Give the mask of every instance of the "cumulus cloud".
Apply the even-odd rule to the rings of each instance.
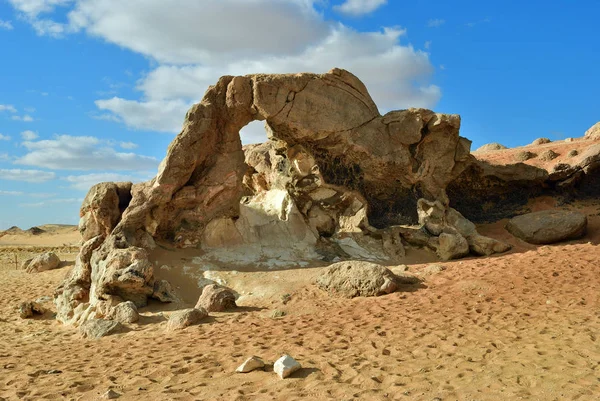
[[[5,111],[12,113],[16,113],[17,111],[15,107],[11,105],[8,105],[0,104],[0,112]]]
[[[30,130],[26,130],[26,131],[21,132],[21,136],[24,140],[31,141],[36,139],[40,136],[35,132]]]
[[[8,0],[11,5],[20,13],[21,17],[30,23],[38,35],[46,35],[56,37],[61,37],[64,33],[74,31],[69,24],[59,23],[47,18],[42,17],[43,14],[52,13],[56,7],[64,7],[72,4],[74,0]]]
[[[52,180],[56,178],[56,174],[54,172],[50,172],[38,170],[7,169],[0,169],[0,180],[4,180],[21,181],[32,183],[40,183]]]
[[[344,68],[356,74],[367,86],[381,111],[410,107],[434,107],[441,95],[440,88],[430,83],[433,70],[428,53],[403,43],[405,31],[397,27],[389,27],[373,32],[357,31],[338,22],[327,20],[315,5],[324,3],[320,0],[179,0],[74,0],[67,19],[68,31],[81,31],[148,57],[159,63],[138,82],[137,87],[141,94],[136,100],[118,97],[100,99],[95,102],[102,114],[92,117],[122,122],[131,128],[175,133],[180,130],[185,113],[191,105],[201,99],[208,86],[214,84],[221,75],[240,75],[252,73],[325,72],[334,67]],[[386,3],[382,0],[348,0],[338,7],[340,11],[358,14],[372,11]],[[43,10],[69,2],[54,0],[46,6],[30,6],[32,10]],[[27,0],[12,0],[21,4]]]
[[[374,11],[387,3],[387,0],[346,0],[344,3],[338,6],[334,6],[335,10],[344,14],[355,16],[359,16],[363,15],[368,14]]]
[[[15,29],[14,28],[12,24],[11,21],[8,21],[0,20],[0,29],[9,30]]]
[[[131,174],[109,173],[97,173],[81,175],[71,175],[64,178],[69,183],[71,188],[83,191],[88,191],[92,186],[101,182],[131,182],[135,183],[142,182],[149,180],[154,176],[154,173],[149,172],[146,174]]]
[[[0,140],[6,141],[10,141],[11,139],[11,137],[10,136],[4,135],[0,133]]]
[[[53,140],[26,141],[22,144],[29,152],[16,160],[15,164],[27,165],[52,169],[73,170],[140,170],[155,169],[158,165],[158,161],[155,157],[144,156],[133,153],[124,153],[118,152],[105,141],[95,137],[87,136],[56,135]]]

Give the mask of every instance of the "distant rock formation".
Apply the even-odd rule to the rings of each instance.
[[[486,152],[501,150],[507,149],[507,147],[499,143],[490,143],[482,146],[478,148],[475,152],[481,153]]]
[[[584,135],[585,138],[595,140],[600,139],[600,122],[598,122],[588,129]]]

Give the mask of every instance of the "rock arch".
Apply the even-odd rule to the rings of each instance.
[[[130,192],[122,193],[127,184],[101,184],[91,189],[82,208],[82,231],[85,243],[73,270],[56,292],[58,318],[65,322],[76,323],[89,317],[107,315],[116,303],[130,300],[141,306],[157,289],[147,251],[157,241],[166,241],[177,246],[198,246],[208,242],[218,246],[224,240],[214,233],[224,232],[227,241],[239,234],[241,242],[263,241],[241,199],[247,199],[248,206],[260,196],[259,202],[276,202],[280,220],[312,243],[343,230],[356,233],[367,232],[382,241],[384,248],[394,254],[402,245],[397,231],[384,230],[397,224],[417,221],[417,200],[423,198],[439,206],[438,217],[445,221],[444,211],[449,206],[445,188],[473,162],[469,141],[459,136],[460,117],[419,109],[393,111],[382,116],[361,81],[349,72],[338,68],[323,74],[225,76],[208,89],[202,100],[187,112],[182,130],[170,145],[156,177],[149,182],[132,186]],[[266,121],[270,142],[243,150],[238,131],[254,120]],[[260,193],[279,190],[268,200]],[[129,201],[123,212],[113,204],[122,204]],[[101,200],[109,198],[112,206],[103,205]]]

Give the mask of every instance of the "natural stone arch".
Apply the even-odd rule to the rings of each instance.
[[[154,241],[167,241],[177,246],[196,246],[207,240],[206,227],[240,231],[235,222],[240,216],[240,200],[247,195],[257,195],[261,185],[248,184],[251,179],[271,174],[272,163],[263,171],[245,158],[239,135],[240,130],[251,121],[265,121],[271,141],[262,148],[254,148],[255,156],[279,155],[288,170],[272,173],[283,176],[277,184],[286,212],[281,221],[287,221],[288,210],[294,213],[293,224],[305,225],[318,239],[338,230],[374,233],[393,254],[402,247],[398,232],[380,232],[369,224],[369,219],[381,229],[404,221],[416,222],[417,198],[424,198],[439,205],[435,225],[445,227],[446,219],[443,209],[449,205],[445,189],[474,159],[470,154],[470,142],[459,136],[460,116],[435,113],[424,109],[394,111],[381,116],[362,82],[347,71],[335,69],[325,74],[225,76],[208,89],[202,100],[188,111],[182,131],[172,142],[155,178],[149,182],[132,186],[130,203],[117,221],[103,222],[103,230],[85,229],[84,233],[101,233],[95,237],[83,236],[86,242],[70,275],[57,291],[58,318],[64,321],[76,322],[91,316],[106,316],[115,304],[125,300],[142,306],[154,291],[153,269],[145,249],[154,247]],[[316,201],[308,191],[324,189],[335,192],[330,196],[338,210],[314,213]],[[103,220],[94,207],[84,204],[82,221],[92,225]],[[109,194],[112,190],[101,191],[102,185],[90,191]],[[470,226],[467,238],[477,238]],[[261,240],[260,235],[243,240]]]

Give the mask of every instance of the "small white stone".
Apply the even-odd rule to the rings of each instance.
[[[255,356],[253,356],[249,358],[236,369],[236,372],[241,373],[247,373],[255,370],[264,368],[265,365],[263,361],[259,358]]]
[[[281,379],[285,379],[293,373],[301,369],[301,366],[295,359],[288,355],[284,355],[275,362],[274,366],[274,370]]]

